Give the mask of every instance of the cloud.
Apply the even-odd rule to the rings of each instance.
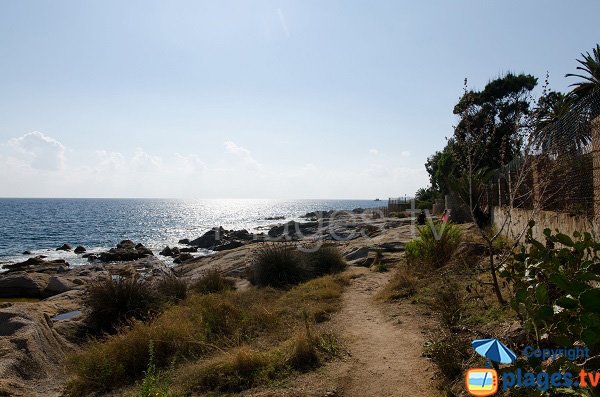
[[[250,151],[238,145],[231,141],[225,141],[224,144],[227,151],[235,156],[240,159],[247,168],[253,170],[257,170],[262,167],[260,163],[255,159],[251,155]]]
[[[412,154],[408,151],[402,151],[401,154],[402,157],[410,157],[411,155]]]
[[[149,154],[142,149],[141,148],[137,148],[134,153],[131,163],[133,169],[139,172],[157,172],[162,169],[163,161],[161,157],[152,155]]]
[[[380,152],[376,149],[372,148],[373,149],[369,149],[369,154],[374,155],[372,156],[377,156],[379,153]]]
[[[285,17],[281,8],[278,8],[277,11],[278,16],[283,30],[288,38],[290,37],[290,33]]]
[[[31,168],[42,170],[54,171],[63,169],[65,165],[65,146],[60,142],[38,131],[34,131],[26,134],[18,138],[13,138],[8,141],[8,146],[14,149],[15,155],[23,159],[29,164]]]

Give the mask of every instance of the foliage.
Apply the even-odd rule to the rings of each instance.
[[[528,94],[537,84],[537,78],[530,75],[508,73],[503,76],[489,82],[482,91],[465,90],[464,94],[454,108],[454,113],[460,117],[453,136],[455,149],[453,151],[455,158],[464,170],[475,170],[482,167],[491,169],[495,169],[508,163],[519,153],[522,141],[519,132],[523,122],[523,117],[529,113],[530,103]]]
[[[211,269],[197,280],[190,285],[190,290],[197,293],[204,294],[215,293],[229,290],[233,290],[235,287],[235,282],[231,279],[229,279],[223,276],[218,269]]]
[[[252,264],[250,271],[250,281],[255,285],[263,287],[267,286],[279,288],[297,284],[310,278],[310,274],[306,257],[298,250],[293,246],[277,244],[265,246],[255,251]]]
[[[160,299],[147,281],[137,276],[130,277],[114,276],[108,278],[95,281],[89,285],[86,303],[90,310],[88,320],[93,327],[101,331],[114,331],[125,322],[132,319],[148,319],[158,311]]]
[[[192,293],[177,305],[167,307],[164,312],[148,323],[138,321],[120,332],[103,340],[92,340],[70,356],[67,367],[71,375],[68,392],[72,395],[86,395],[92,392],[100,393],[138,380],[149,373],[156,375],[158,370],[188,362],[192,363],[220,352],[226,352],[219,356],[221,361],[231,356],[230,350],[258,342],[260,348],[288,340],[293,341],[298,332],[305,330],[307,321],[321,321],[340,307],[340,297],[347,280],[341,275],[317,278],[286,291],[264,288],[241,291],[224,291],[203,295]],[[147,348],[150,342],[153,346],[152,356]],[[152,378],[145,384],[152,384]],[[218,372],[210,372],[216,377]],[[200,360],[199,366],[206,360]]]
[[[333,274],[341,272],[346,269],[347,265],[338,248],[334,245],[330,245],[324,244],[317,250],[313,252],[309,252],[305,254],[309,265],[309,268],[313,276],[319,277],[328,274]]]
[[[552,344],[560,346],[570,346],[576,341],[581,341],[587,345],[591,351],[600,352],[600,287],[596,283],[600,281],[600,243],[594,240],[589,233],[576,233],[573,238],[561,233],[554,234],[548,229],[543,230],[547,240],[547,245],[531,238],[531,228],[528,237],[531,246],[529,250],[523,248],[515,254],[512,266],[506,268],[501,274],[514,284],[514,297],[511,304],[530,331],[534,332],[537,340],[546,339]],[[531,221],[530,228],[535,224]]]
[[[163,384],[162,384],[160,376],[156,368],[154,357],[154,352],[153,343],[150,341],[149,350],[149,359],[147,368],[144,374],[144,378],[139,387],[137,397],[168,397],[168,386]]]
[[[157,283],[156,287],[157,291],[161,297],[167,301],[172,302],[178,302],[186,298],[188,290],[188,285],[186,281],[175,276],[168,276],[163,278]]]
[[[444,266],[450,259],[452,255],[456,250],[462,238],[462,232],[458,226],[451,223],[439,222],[427,222],[429,223],[419,228],[419,237],[407,243],[405,247],[406,256],[409,263],[415,263],[428,265],[437,268]]]
[[[449,140],[449,141],[445,148],[441,151],[436,152],[431,156],[427,160],[425,167],[430,179],[431,187],[435,192],[439,192],[439,196],[450,193],[450,188],[447,183],[447,178],[454,176],[455,177],[459,175],[459,168],[453,152],[453,140]]]
[[[405,267],[401,267],[395,271],[390,280],[382,290],[377,293],[376,298],[384,301],[391,302],[412,296],[417,292],[417,278],[410,270]]]
[[[600,44],[597,44],[593,50],[591,55],[588,51],[586,54],[581,54],[582,59],[576,61],[582,66],[577,66],[577,70],[581,70],[585,74],[566,74],[566,77],[577,77],[585,80],[571,85],[575,87],[572,92],[575,96],[580,98],[588,95],[595,89],[600,88]]]

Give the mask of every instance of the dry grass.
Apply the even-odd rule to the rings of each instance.
[[[80,352],[70,357],[68,368],[71,375],[69,389],[70,395],[85,395],[92,392],[102,392],[129,385],[141,378],[149,363],[149,346],[152,342],[154,354],[154,364],[159,371],[175,365],[175,377],[192,390],[239,390],[274,379],[288,371],[304,370],[318,364],[320,359],[315,358],[332,353],[332,344],[319,337],[312,338],[309,330],[315,322],[323,320],[340,306],[340,297],[344,286],[348,281],[347,277],[341,275],[321,277],[299,285],[286,292],[269,288],[251,289],[244,291],[223,291],[204,295],[192,293],[178,305],[169,307],[151,323],[138,322],[114,336],[89,342]],[[186,371],[197,371],[198,376],[186,383]]]
[[[200,278],[194,282],[190,286],[190,290],[197,293],[202,294],[216,293],[229,290],[233,290],[235,287],[235,281],[232,280],[223,276],[218,269],[211,269],[205,274]]]
[[[402,266],[397,269],[387,285],[380,291],[376,294],[376,299],[387,302],[391,302],[410,297],[414,295],[417,291],[417,278],[415,274],[406,267]]]

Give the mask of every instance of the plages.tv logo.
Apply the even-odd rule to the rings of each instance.
[[[504,364],[510,364],[516,360],[516,354],[497,339],[477,339],[471,343],[476,352],[489,360],[489,368],[473,368],[467,371],[465,379],[467,392],[474,396],[489,396],[495,394],[498,390],[498,376],[497,371],[491,368],[491,361]]]

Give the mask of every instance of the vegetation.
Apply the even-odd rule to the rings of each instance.
[[[200,278],[191,284],[190,290],[196,293],[203,294],[216,293],[224,291],[233,290],[235,287],[235,281],[229,278],[224,277],[218,269],[211,269]]]
[[[584,72],[584,74],[568,74],[564,77],[577,77],[583,79],[583,81],[572,84],[574,88],[572,92],[574,96],[581,98],[590,94],[595,89],[600,88],[600,44],[597,44],[593,50],[591,55],[588,51],[586,54],[581,54],[582,59],[577,61],[581,66],[577,66],[577,70]]]
[[[168,276],[163,278],[156,284],[156,289],[159,295],[166,301],[175,303],[180,301],[186,298],[188,291],[188,284],[186,281],[175,276]]]
[[[278,376],[315,365],[333,354],[331,339],[312,332],[311,328],[316,321],[324,321],[330,313],[338,308],[343,286],[348,282],[345,277],[324,276],[299,285],[286,292],[269,288],[253,289],[238,292],[226,290],[205,295],[193,293],[177,305],[171,306],[150,322],[136,322],[119,333],[103,340],[92,340],[79,352],[71,356],[68,367],[72,377],[69,390],[72,395],[81,395],[92,392],[102,392],[126,385],[145,376],[140,386],[145,390],[159,390],[158,371],[166,371],[160,379],[172,378],[178,390],[189,386],[189,390],[237,390],[268,381],[276,370]],[[190,381],[186,374],[193,370],[199,376]],[[307,339],[303,340],[297,336],[303,331]],[[257,353],[258,349],[266,353]]]
[[[396,269],[389,282],[377,295],[377,299],[388,302],[392,302],[413,296],[417,290],[417,277],[405,265]]]
[[[313,252],[307,252],[296,249],[295,246],[278,244],[274,244],[262,247],[255,252],[250,273],[250,280],[254,285],[265,287],[283,288],[300,283],[314,277],[341,272],[346,268],[346,264],[338,249],[333,245],[323,245]]]
[[[462,233],[459,227],[451,223],[439,222],[431,222],[419,228],[419,237],[407,243],[405,248],[406,252],[406,258],[410,264],[421,264],[436,268],[444,266],[450,259],[458,247],[462,237]]]
[[[133,319],[148,319],[158,312],[160,300],[158,295],[147,281],[137,276],[131,277],[113,276],[108,278],[95,281],[89,285],[86,303],[90,309],[89,321],[92,326],[100,331],[114,332],[121,324]]]

